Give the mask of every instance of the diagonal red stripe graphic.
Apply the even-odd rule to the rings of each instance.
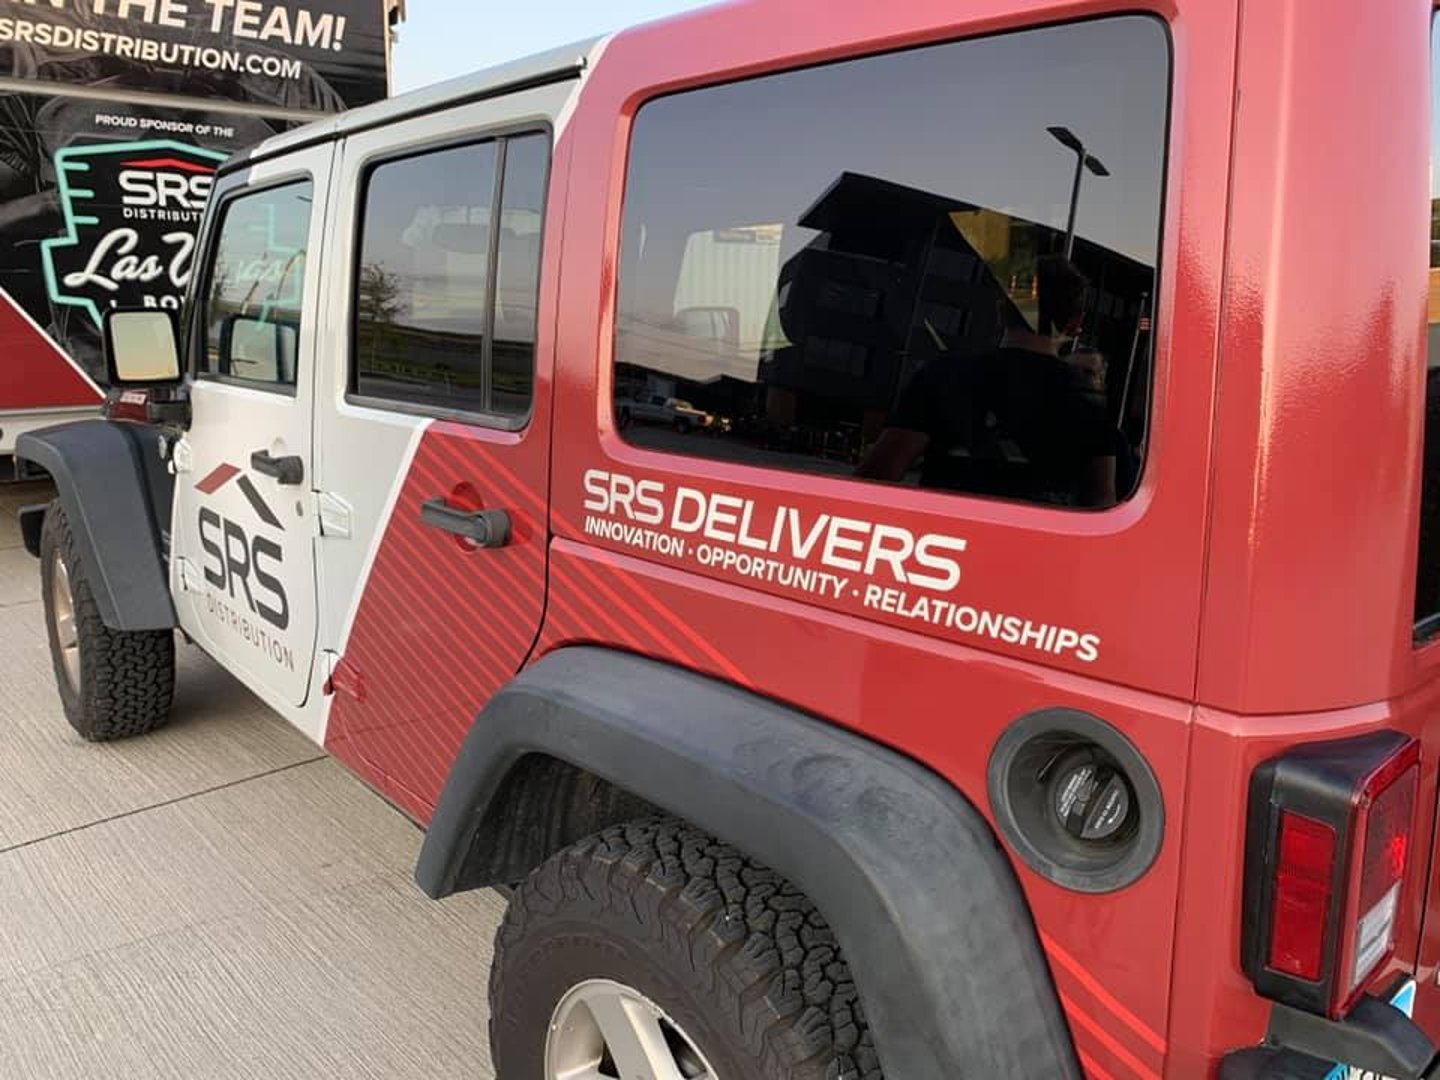
[[[1097,1021],[1081,1009],[1062,992],[1059,996],[1067,1017],[1077,1024],[1091,1036],[1116,1059],[1145,1080],[1160,1080],[1160,1073],[1140,1060],[1123,1045]]]
[[[494,691],[521,670],[540,631],[544,613],[546,520],[530,511],[531,493],[496,482],[480,445],[467,429],[436,426],[426,431],[411,457],[366,578],[345,650],[347,658],[370,675],[369,700],[364,706],[337,699],[332,708],[333,738],[326,739],[343,759],[380,773],[380,786],[423,821],[429,815],[466,732]],[[487,506],[508,508],[516,529],[511,545],[503,549],[476,553],[421,522],[421,504],[430,497],[448,498],[460,484],[470,485]],[[415,688],[415,672],[425,672],[424,690]]]
[[[1092,976],[1049,935],[1042,931],[1040,936],[1047,954],[1086,990],[1103,1007],[1119,1019],[1155,1051],[1163,1056],[1167,1045],[1165,1039],[1154,1031],[1122,1003]]]
[[[229,464],[221,464],[197,484],[195,489],[206,495],[214,493],[242,471],[237,467]]]
[[[636,619],[656,638],[678,652],[686,652],[681,642],[669,638],[659,623],[668,623],[671,630],[697,649],[699,656],[708,658],[724,676],[744,686],[751,685],[750,680],[740,669],[657,600],[641,589],[634,593],[651,610],[653,617],[648,617],[639,610],[610,594],[611,600]],[[490,447],[475,444],[466,448],[484,462],[492,482],[499,480],[530,501],[542,513],[551,513],[560,526],[580,535],[582,531],[568,521],[510,471]],[[593,587],[609,592],[596,565],[588,565],[578,560],[571,568],[578,574],[589,579]],[[610,561],[607,568],[627,584],[635,584],[620,567]],[[607,549],[592,549],[601,553]]]
[[[1087,1076],[1094,1080],[1115,1080],[1112,1074],[1104,1069],[1091,1057],[1083,1051],[1077,1051],[1083,1068]]]
[[[750,677],[701,635],[677,616],[648,590],[647,581],[642,581],[640,573],[656,574],[668,570],[678,573],[688,573],[658,562],[649,562],[603,548],[572,540],[556,539],[551,552],[563,550],[575,556],[573,564],[577,571],[590,579],[595,587],[606,593],[611,602],[641,621],[652,634],[658,637],[665,633],[660,623],[667,623],[680,638],[694,646],[697,657],[707,658],[723,676],[743,687],[753,687]],[[607,588],[603,574],[607,573],[625,586],[628,592],[650,608],[655,617],[650,618],[622,600]],[[673,640],[676,652],[685,653],[681,640]],[[568,529],[575,530],[557,514],[557,520]]]

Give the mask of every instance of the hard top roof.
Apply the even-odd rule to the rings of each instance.
[[[553,81],[582,72],[594,48],[602,39],[592,38],[484,69],[314,122],[274,136],[231,158],[221,170],[228,171],[248,163],[399,120],[530,85]]]

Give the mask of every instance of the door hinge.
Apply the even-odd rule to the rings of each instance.
[[[326,674],[323,690],[326,696],[343,694],[362,704],[366,698],[365,679],[356,667],[339,654],[329,650],[323,652]]]
[[[170,460],[176,474],[189,473],[193,471],[193,450],[187,438],[181,438],[174,443],[170,456]]]
[[[353,509],[349,503],[335,494],[328,492],[319,492],[317,495],[319,528],[321,537],[350,538],[352,534]]]
[[[198,567],[185,556],[176,556],[175,561],[177,573],[182,591],[197,593],[204,591],[204,578]]]

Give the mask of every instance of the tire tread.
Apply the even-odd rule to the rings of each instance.
[[[675,819],[652,819],[613,826],[558,853],[536,870],[514,894],[498,934],[489,992],[499,1014],[507,995],[507,954],[518,953],[534,924],[564,913],[570,918],[609,913],[621,915],[682,968],[687,981],[725,1014],[725,1029],[739,1033],[747,1057],[759,1064],[758,1077],[792,1080],[881,1080],[882,1072],[851,973],[831,930],[812,901],[780,875],[698,829]],[[503,1036],[492,1019],[492,1044]]]
[[[175,672],[175,648],[173,631],[118,631],[105,626],[81,561],[75,537],[59,500],[53,501],[45,514],[41,545],[47,624],[53,621],[50,605],[50,556],[57,547],[68,569],[81,655],[80,685],[67,693],[68,679],[54,641],[54,625],[47,625],[51,637],[52,658],[67,718],[82,738],[95,742],[112,741],[150,733],[168,720],[173,699]]]

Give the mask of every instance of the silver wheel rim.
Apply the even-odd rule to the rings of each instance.
[[[558,1004],[547,1033],[545,1053],[545,1080],[718,1080],[717,1075],[693,1041],[662,1009],[636,990],[610,980],[597,979],[584,982],[571,989]]]
[[[63,670],[72,689],[78,687],[80,676],[80,657],[79,636],[69,572],[65,560],[57,553],[54,558],[51,593],[57,647]]]

